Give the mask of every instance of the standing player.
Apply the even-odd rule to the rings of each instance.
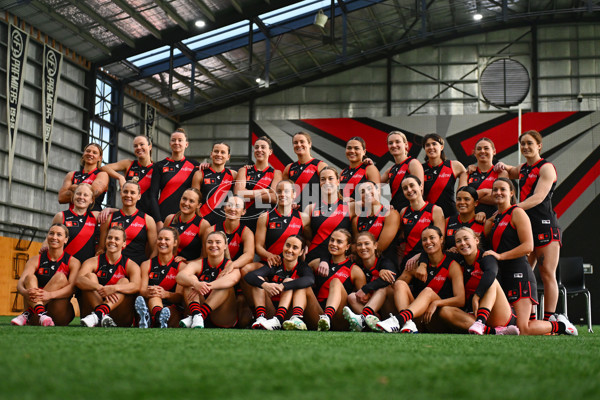
[[[461,227],[468,227],[482,236],[485,219],[479,222],[480,217],[486,218],[481,214],[477,215],[475,211],[478,205],[478,192],[472,186],[464,186],[459,188],[456,194],[456,204],[458,215],[454,215],[446,218],[445,231],[445,247],[448,251],[455,252],[455,243],[454,236],[457,230]]]
[[[312,142],[309,134],[305,132],[298,132],[292,138],[293,148],[298,160],[286,166],[283,172],[283,179],[288,179],[295,183],[297,187],[296,194],[294,201],[300,204],[300,209],[303,210],[310,204],[318,202],[319,196],[319,191],[318,187],[319,181],[319,175],[323,168],[327,166],[325,162],[313,158],[311,155]]]
[[[380,175],[378,169],[374,165],[363,162],[366,155],[366,144],[363,138],[356,136],[350,139],[346,144],[345,154],[349,162],[349,166],[341,171],[340,176],[340,182],[342,190],[342,195],[346,202],[352,202],[359,199],[355,195],[355,190],[359,184],[366,181],[370,181],[379,184],[380,180]]]
[[[484,212],[488,218],[497,210],[495,203],[491,195],[491,189],[494,181],[499,177],[507,177],[506,171],[496,171],[494,168],[493,159],[496,154],[496,150],[493,141],[486,137],[478,140],[473,151],[477,161],[476,165],[469,166],[467,184],[477,190],[479,204],[477,205],[476,212]]]
[[[74,317],[74,311],[70,300],[73,294],[75,281],[80,265],[79,261],[64,251],[69,237],[67,227],[59,223],[54,223],[47,233],[46,240],[48,247],[47,251],[28,260],[17,284],[17,290],[23,296],[24,304],[27,308],[25,312],[12,319],[10,324],[20,326],[37,323],[42,326],[68,325]]]
[[[250,228],[251,231],[256,232],[256,226],[258,218],[262,213],[270,211],[276,201],[275,188],[282,177],[282,172],[273,168],[269,164],[269,157],[273,153],[271,140],[268,137],[264,136],[257,139],[253,147],[254,151],[255,164],[251,166],[244,166],[238,170],[234,189],[235,193],[241,196],[245,201],[246,212],[242,223]]]
[[[230,146],[223,142],[213,144],[212,150],[210,155],[211,161],[210,165],[204,169],[199,169],[194,175],[192,183],[192,187],[198,189],[202,195],[202,204],[200,208],[200,214],[212,225],[219,223],[224,221],[225,217],[221,208],[226,198],[232,191],[237,172],[225,167],[226,163],[230,158]]]
[[[126,242],[126,234],[124,228],[120,226],[114,226],[109,229],[106,238],[104,254],[89,259],[82,264],[80,272],[77,277],[76,284],[82,291],[80,307],[81,315],[88,315],[80,319],[83,327],[93,327],[97,326],[110,327],[118,326],[123,327],[131,326],[134,316],[133,295],[139,291],[141,282],[139,265],[121,254]]]
[[[151,206],[150,188],[153,169],[153,164],[151,156],[152,145],[147,137],[143,135],[137,135],[133,141],[133,150],[137,158],[136,160],[124,159],[114,163],[108,164],[100,169],[105,172],[112,178],[118,180],[121,189],[128,179],[138,183],[141,189],[141,198],[136,207],[147,214],[151,214],[152,209]],[[117,173],[122,171],[124,175]]]
[[[150,189],[150,196],[152,204],[152,210],[151,215],[156,222],[158,229],[162,228],[163,222],[168,215],[176,213],[178,209],[180,199],[184,191],[192,185],[192,180],[199,164],[196,160],[186,159],[185,154],[185,150],[189,145],[185,130],[180,128],[171,134],[170,142],[171,152],[171,156],[154,163]]]
[[[446,159],[444,152],[444,139],[437,134],[432,133],[425,136],[423,140],[423,148],[426,154],[423,166],[425,178],[424,185],[424,198],[430,203],[440,206],[445,216],[451,216],[456,215],[455,192],[455,184],[458,178],[459,187],[467,185],[467,176],[465,168],[461,162]]]
[[[93,211],[101,211],[106,191],[107,191],[109,180],[107,173],[100,170],[103,152],[101,146],[96,143],[89,143],[84,149],[80,162],[81,167],[79,171],[73,171],[66,174],[63,184],[58,193],[58,201],[62,204],[66,204],[72,201],[75,190],[80,183],[89,183],[92,187],[93,193],[95,200]]]

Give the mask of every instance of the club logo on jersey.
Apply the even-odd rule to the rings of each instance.
[[[164,173],[173,172],[175,168],[167,166],[165,168],[164,166],[162,172]]]
[[[72,221],[65,221],[65,225],[66,227],[70,227],[77,226],[77,223]]]
[[[447,232],[447,236],[453,236],[455,231],[453,230],[455,229],[448,229]]]
[[[123,224],[120,222],[111,222],[110,226],[111,228],[116,226],[120,226],[123,227]]]

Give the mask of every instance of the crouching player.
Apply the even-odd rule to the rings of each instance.
[[[348,306],[343,307],[343,316],[349,322],[351,331],[363,331],[365,318],[369,315],[375,315],[387,302],[389,307],[393,309],[393,291],[390,285],[395,282],[397,274],[396,268],[391,260],[382,256],[378,249],[378,243],[373,234],[367,231],[359,232],[356,242],[356,250],[359,257],[359,264],[365,274],[368,283],[362,286],[359,290],[348,295]]]
[[[348,325],[342,314],[342,309],[347,303],[347,295],[355,289],[361,288],[366,282],[366,277],[360,267],[351,260],[349,256],[352,238],[350,232],[345,229],[337,229],[331,234],[328,245],[329,260],[314,259],[309,265],[317,271],[316,284],[311,291],[307,291],[307,321],[310,329],[316,328],[320,331],[327,331],[332,328],[336,330],[348,330]]]
[[[315,281],[313,272],[305,262],[299,260],[306,243],[302,237],[294,235],[287,238],[284,244],[281,256],[282,263],[277,266],[272,266],[266,261],[260,269],[249,272],[244,278],[246,282],[252,286],[251,293],[254,306],[255,321],[252,325],[252,329],[279,330],[282,326],[287,330],[307,330],[306,325],[303,320],[304,309],[306,305],[306,293]],[[291,304],[293,306],[291,318],[284,322],[285,317]],[[267,319],[267,308],[272,316],[274,310],[274,317]]]
[[[434,315],[441,308],[446,306],[463,307],[465,302],[465,295],[462,271],[458,263],[442,252],[443,241],[441,230],[436,226],[430,225],[421,232],[421,243],[428,257],[427,274],[425,282],[415,279],[416,271],[405,270],[394,285],[394,296],[395,304],[400,313],[376,324],[377,328],[389,333],[401,332],[406,333],[417,333],[418,330],[413,318],[421,317],[422,326],[433,330],[433,326],[430,326]],[[370,318],[377,318],[369,316],[366,321],[371,328]],[[409,288],[409,283],[413,283],[413,289]]]
[[[67,227],[59,223],[55,223],[50,228],[47,235],[48,250],[28,260],[17,284],[17,289],[24,299],[24,303],[28,308],[25,312],[12,319],[10,324],[21,326],[28,324],[38,324],[42,326],[68,325],[74,317],[74,311],[69,299],[73,296],[74,283],[81,263],[75,258],[64,252],[64,248],[69,238]]]
[[[88,315],[80,320],[83,327],[94,327],[100,325],[104,327],[130,327],[134,318],[133,294],[138,293],[140,286],[140,267],[133,261],[122,255],[122,251],[126,244],[126,234],[124,228],[120,226],[109,227],[106,238],[104,253],[85,261],[81,268],[76,284],[82,291],[80,310],[81,315]]]
[[[175,257],[179,244],[179,233],[174,227],[163,227],[158,234],[156,247],[158,251],[158,255],[150,260],[144,261],[141,266],[141,283],[140,294],[135,301],[135,309],[139,317],[139,328],[159,327],[161,328],[176,327],[181,317],[183,296],[181,287],[176,284],[176,277],[184,261],[176,262]]]
[[[478,249],[479,239],[476,233],[470,227],[461,227],[456,232],[454,237],[459,255],[455,256],[463,271],[466,301],[464,308],[450,307],[442,307],[439,312],[439,316],[450,325],[463,332],[467,331],[472,334],[519,335],[519,330],[515,324],[516,320],[509,303],[498,281],[495,279],[498,271],[498,264],[496,259],[489,255],[484,257],[482,252]]]
[[[183,287],[183,295],[190,315],[180,321],[180,326],[186,328],[204,328],[205,321],[210,318],[211,322],[218,327],[234,327],[237,322],[237,306],[234,287],[240,280],[240,270],[232,267],[232,261],[230,260],[226,235],[221,231],[213,231],[206,236],[206,245],[207,257],[202,259],[191,262],[179,272],[176,279],[177,283]]]

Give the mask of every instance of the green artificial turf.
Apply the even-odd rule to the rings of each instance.
[[[158,330],[87,328],[72,326],[61,328],[11,327],[9,317],[0,317],[0,399],[163,399],[186,398],[211,399],[379,399],[589,399],[600,397],[600,334],[590,334],[580,326],[580,336],[511,337],[419,334],[414,335],[336,332],[300,332],[206,329],[202,330],[180,329]]]

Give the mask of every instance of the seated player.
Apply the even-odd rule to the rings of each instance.
[[[163,227],[158,234],[156,247],[158,251],[158,255],[150,260],[144,261],[141,266],[141,283],[140,294],[135,301],[135,308],[139,318],[139,328],[158,327],[163,328],[176,327],[181,316],[183,298],[181,287],[176,284],[176,275],[185,263],[176,261],[175,255],[178,249],[179,241],[179,236],[176,229],[172,227]]]
[[[309,265],[316,271],[316,281],[313,291],[307,291],[307,301],[306,318],[309,328],[314,329],[315,327],[320,331],[327,331],[332,328],[338,330],[347,330],[348,326],[342,315],[342,309],[347,303],[347,295],[355,289],[361,288],[366,282],[365,275],[359,266],[353,262],[349,256],[352,238],[350,232],[344,229],[337,229],[331,235],[328,246],[329,260],[314,259]]]
[[[314,273],[307,264],[299,259],[304,250],[305,242],[302,237],[295,235],[290,237],[285,241],[281,257],[282,263],[277,266],[270,266],[266,261],[262,267],[247,274],[244,279],[250,284],[255,317],[255,321],[252,325],[252,329],[279,330],[282,326],[287,330],[307,330],[306,325],[303,321],[303,316],[306,305],[306,292],[314,282]],[[289,320],[284,321],[290,305],[293,305],[292,316]],[[267,314],[273,314],[274,310],[274,317],[267,319]]]
[[[213,324],[219,327],[234,327],[237,322],[237,307],[234,286],[240,281],[240,273],[238,269],[229,268],[231,263],[226,236],[222,231],[213,231],[208,234],[206,241],[207,257],[202,259],[191,262],[179,272],[176,279],[178,284],[183,287],[183,295],[190,315],[180,321],[180,326],[186,328],[204,328],[206,322],[209,318]]]
[[[74,317],[74,310],[69,298],[73,296],[75,279],[81,263],[75,258],[64,252],[69,236],[67,228],[63,224],[55,223],[50,228],[46,237],[47,251],[28,260],[17,284],[17,290],[23,297],[27,310],[11,320],[11,324],[21,326],[29,324],[38,324],[42,326],[68,325]]]
[[[82,290],[80,313],[87,316],[81,319],[81,325],[85,327],[95,327],[100,325],[104,327],[129,327],[134,319],[133,294],[138,293],[140,286],[140,267],[133,261],[122,255],[122,251],[126,243],[126,234],[123,227],[117,225],[108,229],[106,237],[104,253],[84,261],[75,284]]]

